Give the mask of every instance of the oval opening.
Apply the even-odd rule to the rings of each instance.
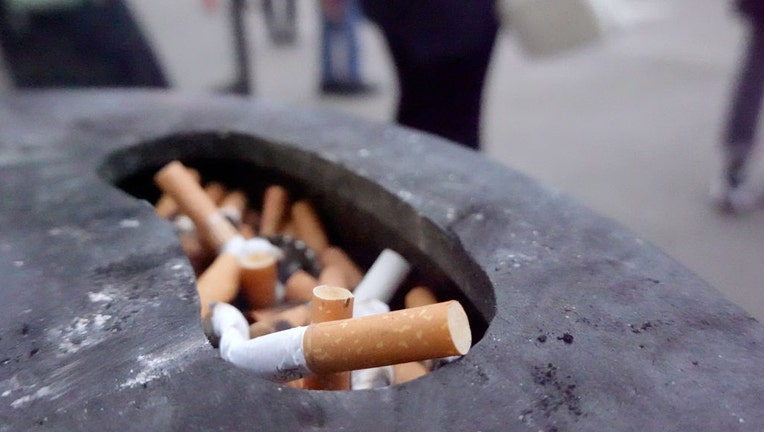
[[[162,194],[154,181],[154,175],[169,162],[176,160],[198,171],[200,186],[219,184],[227,191],[241,191],[252,209],[260,212],[266,190],[273,185],[282,186],[289,194],[290,202],[303,201],[310,203],[321,221],[330,244],[342,250],[365,274],[385,249],[394,250],[410,264],[410,270],[387,302],[391,311],[404,309],[406,296],[413,287],[423,286],[432,288],[438,301],[457,300],[463,308],[469,325],[470,336],[459,334],[459,341],[469,340],[472,345],[481,340],[494,313],[496,300],[487,276],[452,237],[388,190],[371,180],[355,173],[349,168],[327,160],[314,153],[283,144],[272,143],[252,136],[214,133],[195,133],[175,135],[130,147],[110,155],[99,169],[101,177],[135,197],[157,204]],[[271,243],[294,249],[287,252],[295,257],[292,262],[279,266],[279,278],[283,284],[287,275],[299,268],[317,278],[322,267],[316,253],[301,242],[292,242],[293,233],[280,232],[271,237]],[[206,270],[215,256],[188,256],[198,276]],[[464,326],[457,314],[448,313],[448,327],[457,334],[453,327]],[[243,310],[247,308],[247,302],[239,293],[231,303]],[[429,362],[432,371],[449,362]],[[468,347],[460,346],[459,350],[466,351]],[[249,321],[256,319],[250,314]]]

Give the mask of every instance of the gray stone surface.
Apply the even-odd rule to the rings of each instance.
[[[55,92],[9,95],[0,99],[0,269],[2,298],[0,336],[0,430],[243,430],[477,430],[764,431],[764,377],[758,372],[764,361],[764,327],[675,261],[610,220],[597,215],[562,194],[476,154],[429,136],[333,114],[230,98],[142,92]],[[149,204],[117,188],[113,182],[144,178],[163,163],[175,158],[232,165],[291,179],[308,193],[332,200],[342,209],[328,214],[376,249],[386,242],[431,266],[455,283],[470,306],[473,322],[486,321],[487,328],[467,356],[406,385],[370,391],[318,392],[296,390],[256,379],[220,360],[200,330],[192,272],[168,223],[157,218]]]

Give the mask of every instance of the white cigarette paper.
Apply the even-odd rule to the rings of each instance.
[[[220,253],[230,253],[240,257],[245,257],[257,253],[266,253],[274,257],[277,261],[283,259],[284,254],[282,250],[271,243],[266,239],[258,237],[247,239],[240,235],[236,235],[226,243]]]
[[[410,264],[401,255],[391,249],[386,249],[382,251],[353,292],[357,302],[369,299],[377,299],[385,303],[389,303],[399,285],[405,278],[410,270]]]
[[[235,307],[225,303],[216,303],[212,308],[212,315],[211,319],[213,331],[220,339],[220,354],[223,359],[237,366],[250,371],[262,378],[279,382],[284,382],[304,377],[311,373],[307,367],[303,350],[303,336],[307,327],[298,327],[258,337],[254,339],[249,339],[249,327],[243,314]]]
[[[362,369],[351,371],[351,390],[358,390],[385,387],[391,385],[394,380],[394,370],[393,366],[383,366],[374,368]]]

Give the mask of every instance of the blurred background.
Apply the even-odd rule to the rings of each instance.
[[[563,191],[599,213],[612,218],[678,260],[760,320],[764,320],[764,209],[740,215],[725,214],[713,206],[708,190],[721,171],[720,139],[746,35],[744,24],[726,0],[620,0],[613,3],[611,25],[601,41],[551,56],[533,57],[524,52],[510,26],[501,28],[493,53],[485,90],[482,129],[483,151],[488,158],[526,174],[552,188]],[[322,110],[332,110],[378,122],[393,122],[396,100],[396,74],[387,48],[377,27],[363,20],[359,29],[360,62],[363,77],[376,91],[355,95],[328,95],[320,92],[320,12],[317,0],[296,0],[295,39],[276,44],[269,35],[261,0],[247,2],[242,18],[247,38],[252,96],[267,101]],[[210,2],[182,0],[130,0],[126,1],[154,49],[172,87],[189,92],[213,92],[231,83],[237,72],[229,11],[231,1]],[[0,72],[0,88],[9,86]]]

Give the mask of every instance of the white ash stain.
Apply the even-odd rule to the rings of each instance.
[[[136,228],[140,227],[140,221],[136,219],[124,219],[119,222],[119,226],[122,228]]]
[[[409,201],[412,199],[413,195],[410,191],[406,190],[401,190],[399,191],[398,192],[398,196],[404,201]]]
[[[456,220],[457,214],[457,210],[451,207],[446,210],[446,217],[447,221],[452,222]]]
[[[96,303],[103,302],[109,302],[113,300],[113,296],[108,294],[104,292],[99,292],[95,293],[93,292],[89,292],[88,295],[90,302]]]
[[[108,334],[105,330],[106,324],[112,319],[112,315],[94,314],[89,314],[72,319],[71,324],[58,328],[54,328],[48,331],[48,336],[51,341],[58,343],[59,356],[75,353],[81,349],[101,342]]]
[[[39,388],[35,393],[30,395],[26,395],[15,400],[11,403],[11,407],[15,409],[22,407],[27,404],[33,401],[44,397],[49,396],[54,394],[53,390],[49,386]]]
[[[170,376],[172,372],[182,371],[185,359],[191,354],[202,349],[205,343],[202,341],[188,341],[177,345],[171,346],[159,353],[146,354],[138,356],[137,360],[140,366],[140,370],[136,374],[119,385],[120,388],[133,388],[139,386],[144,386],[153,381],[165,376]],[[135,371],[131,368],[131,373]]]

